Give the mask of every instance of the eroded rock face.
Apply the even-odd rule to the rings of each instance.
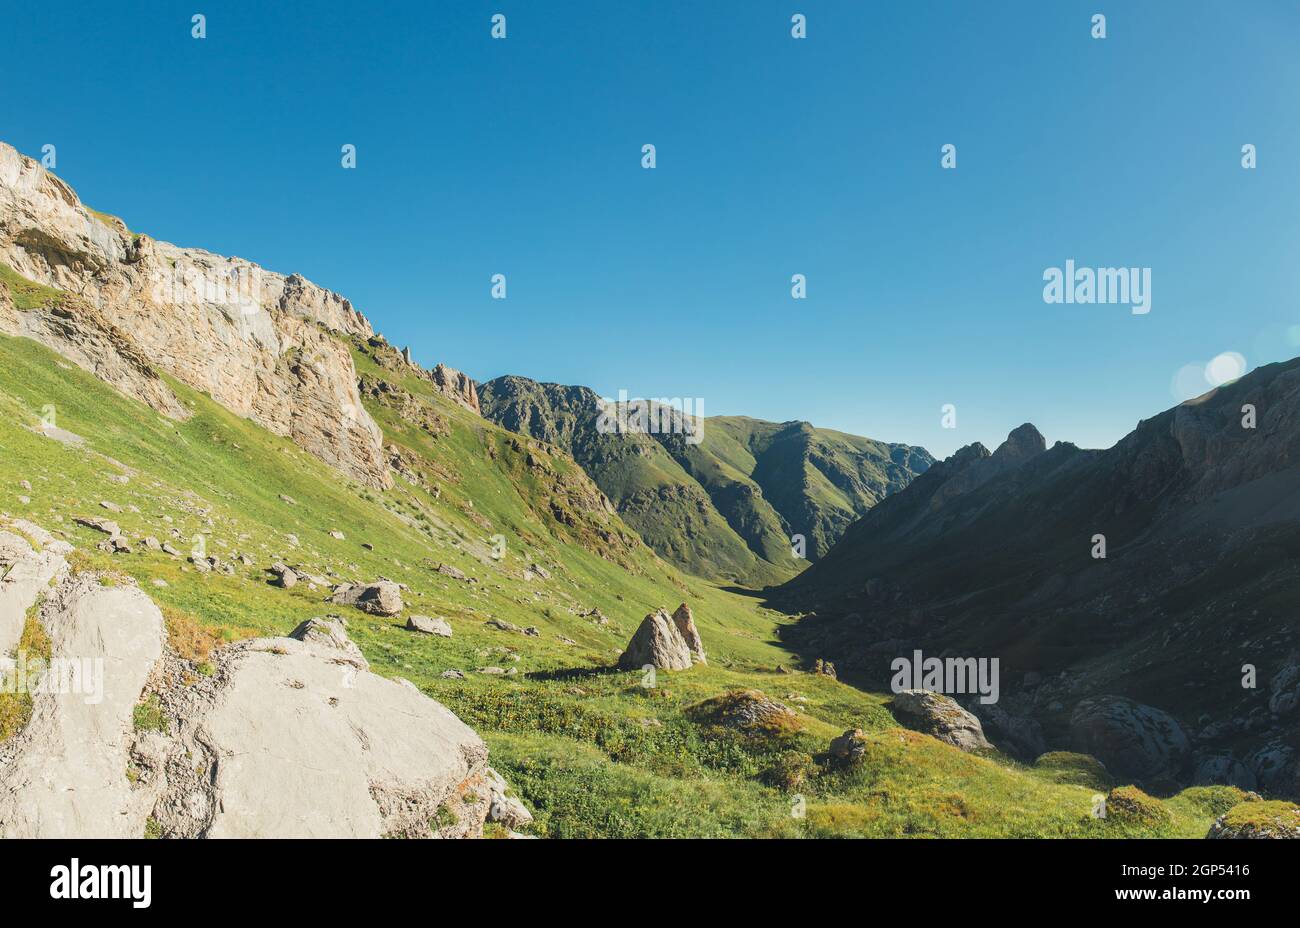
[[[83,205],[69,186],[12,148],[0,142],[0,259],[26,278],[66,292],[53,304],[20,312],[6,299],[0,306],[0,331],[37,339],[125,393],[176,419],[189,414],[153,369],[158,367],[279,435],[286,436],[363,485],[389,487],[380,429],[360,404],[356,373],[348,348],[330,333],[371,336],[370,323],[345,299],[296,275],[287,277],[264,270],[251,262],[132,236],[121,223],[98,218]]]
[[[164,629],[162,614],[141,590],[131,586],[102,587],[97,577],[81,574],[63,582],[50,593],[39,614],[51,642],[51,668],[43,679],[49,691],[33,693],[32,715],[26,727],[0,750],[0,837],[80,838],[141,837],[149,811],[148,797],[134,790],[126,775],[130,764],[134,708],[145,683],[163,651]]]
[[[1188,757],[1189,742],[1181,727],[1173,717],[1159,709],[1120,696],[1101,696],[1082,700],[1072,713],[1070,730],[1072,749],[1096,757],[1118,778],[1148,781],[1177,777]]]
[[[979,719],[961,707],[956,701],[945,695],[923,690],[906,690],[895,694],[891,707],[896,718],[907,727],[925,733],[965,751],[970,752],[991,747],[985,736]]]
[[[463,373],[440,363],[428,374],[429,380],[445,394],[466,408],[477,414],[481,414],[480,403],[476,386],[473,380]]]
[[[648,665],[667,670],[687,670],[693,665],[692,651],[667,612],[662,609],[647,615],[633,636],[619,660],[619,667],[626,669],[638,669]]]

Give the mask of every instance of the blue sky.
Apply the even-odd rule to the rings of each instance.
[[[940,456],[976,439],[992,446],[1021,421],[1034,421],[1048,437],[1103,448],[1175,400],[1170,386],[1182,367],[1234,350],[1251,366],[1300,354],[1300,3],[827,1],[323,3],[311,13],[283,3],[147,2],[46,5],[5,21],[0,138],[32,156],[56,143],[59,171],[91,206],[123,216],[132,229],[303,275],[348,296],[391,339],[429,366],[442,360],[481,379],[509,373],[635,395],[703,397],[706,412],[794,420],[927,447]],[[1152,267],[1152,312],[1138,317],[1124,306],[1044,304],[1042,272],[1070,258],[1080,265]],[[790,38],[791,13],[808,15],[808,39]],[[790,299],[791,274],[808,276],[808,300]],[[507,274],[508,300],[490,299],[492,274]],[[489,38],[492,13],[507,15],[508,39]],[[939,168],[942,144],[957,145],[957,170]],[[357,170],[339,167],[344,142],[358,146]],[[190,38],[192,13],[208,16],[208,38]],[[1258,169],[1240,168],[1242,144],[1258,146]],[[1107,39],[1090,38],[1090,16],[1107,14]],[[642,144],[657,145],[657,169],[640,168]],[[957,429],[941,428],[941,406],[957,406]]]

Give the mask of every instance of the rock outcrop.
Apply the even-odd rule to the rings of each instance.
[[[10,532],[0,530],[0,662],[4,661],[19,643],[28,609],[55,578],[68,568],[61,554],[48,550],[34,551],[26,539]]]
[[[440,363],[426,375],[432,384],[448,397],[476,414],[481,414],[480,403],[476,385],[473,380],[463,373]]]
[[[370,324],[347,300],[296,275],[287,277],[266,271],[251,262],[174,246],[130,233],[122,222],[87,209],[69,186],[34,161],[0,142],[0,261],[30,280],[62,292],[43,305],[21,310],[0,296],[0,332],[33,338],[168,417],[183,419],[189,412],[155,372],[159,368],[279,435],[291,437],[300,446],[364,485],[386,488],[391,483],[383,453],[381,432],[359,401],[356,372],[347,346],[330,333],[370,336]]]
[[[1072,749],[1096,757],[1118,778],[1147,782],[1176,777],[1186,763],[1189,752],[1189,742],[1181,727],[1173,717],[1159,709],[1120,696],[1102,696],[1081,700],[1072,713],[1070,727]]]
[[[162,837],[477,837],[489,817],[513,830],[527,826],[532,814],[487,765],[487,747],[472,729],[409,682],[376,676],[337,616],[303,621],[289,637],[246,640],[213,651],[203,672],[168,648],[162,613],[136,585],[119,579],[107,587],[95,573],[70,574],[58,551],[35,552],[17,535],[0,532],[0,561],[20,578],[0,593],[21,616],[45,593],[38,615],[50,642],[50,661],[44,670],[25,656],[32,710],[24,729],[0,746],[0,837]],[[28,582],[48,575],[56,585]]]
[[[32,714],[24,730],[0,748],[0,837],[81,838],[141,837],[149,811],[149,798],[136,792],[126,776],[131,760],[133,717],[138,698],[163,650],[164,630],[161,612],[138,588],[125,586],[103,587],[96,578],[85,574],[70,578],[52,590],[39,614],[51,643],[51,661],[32,696]]]
[[[647,615],[633,636],[619,660],[619,667],[626,669],[637,669],[648,666],[666,670],[687,670],[693,665],[692,652],[673,620],[665,610],[661,609]]]
[[[922,690],[905,690],[894,695],[891,707],[896,718],[905,726],[927,734],[967,752],[990,748],[979,720],[960,706],[956,701],[943,694]]]

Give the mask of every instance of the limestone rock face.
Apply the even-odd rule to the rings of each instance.
[[[0,662],[4,661],[19,643],[25,622],[27,611],[54,578],[67,570],[66,562],[59,554],[49,550],[35,552],[24,538],[9,532],[0,532]]]
[[[377,488],[391,485],[378,426],[360,405],[356,372],[347,347],[329,333],[371,336],[370,324],[347,300],[296,275],[287,277],[266,271],[251,262],[132,236],[121,222],[97,217],[82,204],[69,186],[8,146],[0,143],[0,260],[30,280],[66,292],[62,298],[39,308],[19,312],[7,299],[0,303],[0,331],[38,340],[122,391],[174,419],[190,414],[155,372],[157,367],[300,446],[359,482]]]
[[[337,616],[307,620],[288,637],[247,640],[213,651],[204,675],[167,648],[163,615],[141,590],[128,581],[105,587],[94,573],[70,574],[57,551],[34,552],[19,536],[0,532],[0,563],[30,578],[52,557],[54,587],[29,588],[16,581],[0,592],[21,615],[45,592],[39,616],[51,643],[51,666],[32,693],[32,716],[23,730],[0,746],[0,837],[139,838],[151,827],[166,837],[479,837],[489,814],[512,828],[526,827],[532,816],[487,764],[487,748],[475,732],[408,682],[375,676]],[[134,713],[141,702],[149,706],[150,724],[139,725]]]
[[[150,673],[162,653],[165,633],[161,612],[139,589],[126,586],[102,587],[96,577],[81,575],[66,580],[51,592],[39,615],[51,641],[51,671],[45,676],[51,692],[34,692],[31,720],[0,752],[0,837],[99,838],[142,836],[149,811],[148,798],[134,791],[125,774],[130,764],[134,707]],[[55,661],[66,661],[67,672],[54,672]],[[67,684],[61,688],[52,684],[52,676]],[[81,672],[80,684],[75,685],[74,669]]]
[[[700,636],[693,620],[692,612],[686,603],[682,603],[672,615],[672,619],[675,626],[690,650],[695,661],[702,664],[708,664]]]
[[[440,363],[428,374],[429,380],[444,393],[459,403],[477,414],[481,414],[480,403],[476,385],[473,380],[463,373]]]
[[[667,670],[687,670],[693,665],[691,650],[667,612],[661,609],[647,615],[633,636],[619,661],[619,666],[625,669],[637,669],[648,665]]]
[[[1117,777],[1142,781],[1176,777],[1189,756],[1189,741],[1177,721],[1162,710],[1118,696],[1101,696],[1082,700],[1072,713],[1070,727],[1072,749],[1096,757]]]
[[[259,639],[235,645],[219,654],[215,676],[186,691],[174,691],[179,747],[167,756],[154,815],[165,836],[306,837],[461,836],[479,834],[492,797],[487,778],[487,749],[479,737],[448,710],[409,684],[376,676],[358,665],[357,652],[337,621],[314,620],[299,628],[300,637]]]
[[[905,690],[895,695],[891,707],[895,716],[903,724],[968,752],[991,747],[984,734],[980,721],[948,696],[924,690]]]

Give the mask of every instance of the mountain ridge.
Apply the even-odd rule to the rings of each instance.
[[[609,402],[587,387],[542,382],[507,374],[478,385],[484,416],[505,427],[561,446],[579,461],[620,511],[658,553],[690,571],[714,579],[760,586],[790,577],[806,564],[792,553],[793,536],[802,536],[807,562],[821,557],[851,520],[930,465],[931,457],[923,449],[822,430],[802,422],[772,423],[750,417],[705,417],[698,432],[690,435],[679,411],[661,410],[672,429],[602,434],[601,412]]]

